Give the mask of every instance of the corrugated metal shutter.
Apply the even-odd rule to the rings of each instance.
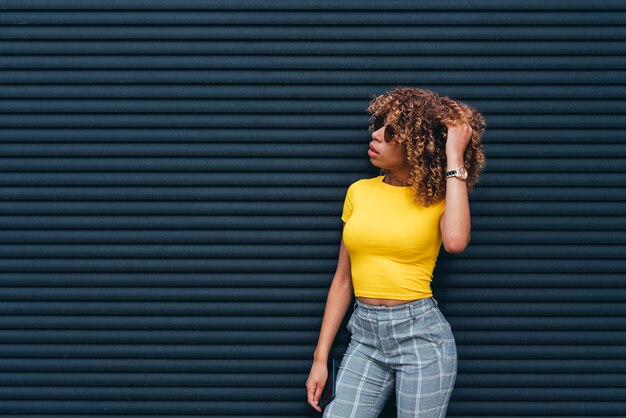
[[[0,413],[33,416],[320,416],[306,404],[305,384],[320,327],[327,290],[336,266],[341,229],[340,214],[345,190],[352,181],[378,174],[367,158],[367,105],[372,96],[402,84],[426,88],[463,100],[481,110],[489,122],[485,139],[488,164],[480,185],[471,196],[473,239],[466,253],[450,256],[443,249],[435,273],[434,292],[454,330],[459,351],[459,374],[447,416],[626,416],[624,247],[625,229],[624,49],[626,5],[623,1],[570,2],[362,1],[105,1],[0,1],[0,129],[1,171]],[[349,336],[344,326],[333,347],[337,354],[345,350]],[[393,396],[381,416],[396,416]]]

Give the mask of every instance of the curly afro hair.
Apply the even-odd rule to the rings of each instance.
[[[373,98],[367,110],[372,114],[369,131],[374,132],[374,120],[376,116],[384,116],[396,132],[392,141],[406,146],[408,161],[411,167],[408,183],[414,193],[414,201],[421,206],[428,206],[445,198],[446,190],[446,152],[445,148],[448,129],[446,125],[469,124],[474,131],[465,150],[463,161],[468,174],[466,182],[469,193],[477,182],[486,162],[481,141],[486,125],[484,118],[477,110],[459,101],[446,96],[441,96],[432,91],[417,88],[400,87]],[[389,173],[390,169],[381,169],[381,175]]]

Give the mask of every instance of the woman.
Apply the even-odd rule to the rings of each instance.
[[[470,214],[468,196],[485,164],[481,137],[486,125],[481,113],[463,103],[427,90],[400,87],[373,99],[368,108],[373,120],[369,156],[372,164],[381,169],[381,175],[352,183],[347,191],[342,214],[343,232],[337,269],[330,288],[313,364],[306,384],[309,404],[320,413],[319,398],[328,378],[328,355],[337,331],[355,294],[354,311],[347,326],[352,336],[338,372],[335,399],[325,408],[323,417],[377,418],[395,387],[398,417],[444,417],[456,379],[457,357],[456,343],[449,323],[439,309],[431,290],[432,273],[442,244],[447,252],[457,254],[464,251],[470,240]]]

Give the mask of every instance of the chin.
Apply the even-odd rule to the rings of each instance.
[[[380,162],[374,159],[370,158],[370,163],[374,166],[381,169],[382,169],[386,168],[380,164]]]

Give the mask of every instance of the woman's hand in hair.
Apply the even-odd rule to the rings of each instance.
[[[468,144],[473,132],[471,126],[467,123],[461,123],[463,124],[446,125],[448,128],[446,144],[446,154],[450,156],[457,156],[462,157]]]

